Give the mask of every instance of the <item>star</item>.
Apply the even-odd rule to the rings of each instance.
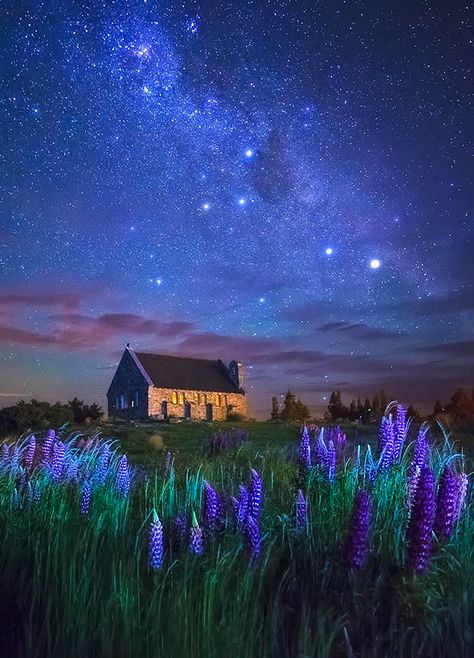
[[[325,250],[325,254],[328,255],[332,255],[333,253],[333,249],[331,247],[327,247]]]
[[[245,157],[249,159],[253,157],[254,155],[254,151],[252,149],[248,148],[249,149],[246,149],[244,153]]]
[[[373,258],[375,259],[371,259],[370,263],[370,267],[373,269],[378,269],[381,265],[381,263],[379,259]]]

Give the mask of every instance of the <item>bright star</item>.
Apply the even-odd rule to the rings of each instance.
[[[157,278],[156,280],[156,284],[159,285],[163,284],[162,283],[162,279],[161,278]]]
[[[380,260],[376,259],[372,259],[370,262],[370,267],[373,269],[377,269],[379,268],[381,264]]]
[[[265,298],[261,297],[259,300],[259,303],[263,303],[265,302]]]
[[[244,206],[246,203],[246,199],[242,197],[243,198],[239,198],[238,201],[239,205]]]
[[[202,205],[202,209],[206,211],[210,209],[210,204],[207,202]]]
[[[325,254],[328,255],[332,255],[333,251],[334,250],[330,247],[328,247],[327,249],[326,247]]]
[[[143,90],[146,95],[150,95],[151,93],[151,89],[146,85],[144,85],[143,88]]]
[[[250,158],[254,155],[254,151],[253,150],[249,148],[250,149],[246,149],[245,153],[245,157]]]

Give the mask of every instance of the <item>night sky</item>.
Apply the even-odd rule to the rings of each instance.
[[[405,402],[430,411],[437,396],[445,400],[456,386],[474,384],[474,323],[470,72],[472,41],[468,3],[235,0],[231,2],[19,1],[1,2],[0,183],[0,407],[23,397],[62,401],[75,396],[102,403],[115,366],[127,340],[136,350],[240,360],[247,366],[247,386],[255,415],[269,415],[271,397],[292,389],[314,410],[325,406],[332,388],[339,387],[345,398],[372,395],[381,386]]]

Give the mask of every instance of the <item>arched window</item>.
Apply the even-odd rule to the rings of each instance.
[[[220,400],[220,406],[226,406],[226,397],[225,395],[221,395],[219,396]]]
[[[206,403],[206,397],[204,393],[199,393],[198,398],[198,404],[201,405],[205,405]]]
[[[216,393],[214,397],[214,400],[215,406],[220,406],[220,398],[219,394]]]
[[[184,404],[184,394],[183,392],[179,392],[178,395],[178,404]]]
[[[174,391],[172,393],[172,404],[177,404],[177,393],[178,392]]]

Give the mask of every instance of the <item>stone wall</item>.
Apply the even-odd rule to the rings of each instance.
[[[183,394],[183,402],[173,403],[173,390],[151,387],[150,386],[148,396],[148,413],[150,417],[161,417],[162,413],[162,403],[166,401],[167,411],[167,415],[181,418],[186,417],[186,402],[189,406],[190,416],[191,420],[196,419],[206,420],[208,417],[208,404],[212,404],[212,419],[219,421],[226,420],[227,412],[238,413],[246,417],[248,413],[246,398],[244,394],[236,393],[225,393],[219,394],[209,391],[175,391]],[[220,395],[219,406],[216,402],[216,395]]]
[[[112,418],[131,419],[146,419],[148,416],[148,384],[136,364],[129,352],[125,351],[120,362],[107,394],[108,404],[108,416]],[[138,406],[130,406],[124,409],[119,409],[117,403],[117,398],[121,395],[125,395],[132,399],[138,398]]]

